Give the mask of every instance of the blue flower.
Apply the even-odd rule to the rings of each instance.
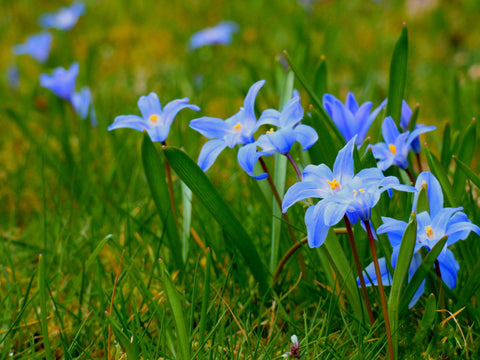
[[[446,244],[437,259],[440,269],[441,278],[449,288],[455,288],[459,265],[451,251],[447,247],[457,242],[457,241],[466,239],[472,231],[480,236],[480,228],[472,223],[462,211],[462,207],[452,208],[443,208],[443,196],[440,184],[436,178],[429,172],[422,172],[418,177],[415,185],[416,189],[420,191],[422,185],[427,187],[427,193],[430,212],[424,211],[417,215],[417,231],[416,242],[414,250],[414,258],[410,267],[411,277],[421,262],[419,250],[424,247],[428,252],[436,245],[439,240],[446,236],[448,237]],[[386,233],[393,248],[391,263],[395,268],[403,234],[407,226],[406,222],[386,217],[382,217],[383,223],[377,230],[377,234]],[[423,293],[423,283],[414,296],[410,304],[412,307]],[[417,208],[418,192],[414,198],[413,210]]]
[[[6,75],[8,84],[9,84],[10,88],[14,89],[18,89],[20,85],[18,68],[16,65],[12,65],[8,67]]]
[[[232,34],[238,31],[238,26],[235,22],[231,21],[224,21],[219,23],[215,26],[204,29],[197,32],[190,38],[190,48],[195,49],[207,45],[211,45],[218,44],[225,45],[230,44],[232,38]]]
[[[382,127],[382,134],[385,141],[384,143],[378,143],[374,145],[371,145],[372,152],[374,156],[378,161],[377,166],[383,171],[389,168],[390,166],[395,165],[403,169],[408,169],[408,161],[407,156],[412,143],[420,134],[434,130],[436,126],[428,126],[420,127],[411,132],[407,131],[401,134],[391,116],[385,118]]]
[[[84,86],[80,92],[76,92],[72,95],[71,99],[71,103],[74,109],[81,119],[86,119],[89,115],[92,126],[96,126],[97,122],[95,112],[93,107],[90,89]]]
[[[75,90],[75,84],[79,69],[78,63],[74,62],[71,66],[69,70],[67,70],[62,67],[58,67],[54,70],[53,75],[43,74],[40,75],[40,82],[41,86],[49,89],[59,97],[66,100],[70,100]]]
[[[261,156],[269,156],[276,153],[287,154],[296,141],[300,143],[305,151],[310,147],[318,140],[318,135],[312,127],[300,124],[303,118],[304,112],[300,102],[300,98],[297,94],[286,104],[281,112],[273,109],[269,109],[263,112],[257,123],[257,127],[266,124],[272,125],[278,128],[275,132],[272,127],[266,134],[260,136],[255,142],[246,145],[239,150],[238,155],[239,164],[249,175],[259,180],[266,178],[269,174],[265,173],[258,175],[254,175],[254,165]],[[261,152],[257,150],[257,147],[261,148]]]
[[[205,143],[201,150],[198,161],[199,166],[205,171],[209,169],[221,152],[227,147],[232,148],[238,145],[244,145],[254,142],[253,134],[258,128],[257,121],[254,110],[254,104],[257,93],[264,84],[266,80],[260,80],[251,86],[244,101],[244,107],[238,112],[231,117],[225,120],[211,117],[203,117],[190,121],[190,127],[211,140]]]
[[[412,117],[412,111],[408,104],[403,100],[402,104],[401,115],[400,126],[404,132],[405,131],[406,131],[408,127]],[[410,147],[414,152],[415,154],[419,154],[421,151],[421,145],[420,140],[418,135],[411,143]],[[415,124],[415,126],[414,130],[425,126],[426,125],[420,124]]]
[[[40,25],[45,28],[54,28],[62,30],[69,30],[77,23],[78,19],[84,12],[85,8],[85,4],[80,2],[74,2],[68,7],[62,7],[55,13],[51,13],[42,15],[39,20]]]
[[[14,54],[19,55],[25,54],[29,55],[38,61],[44,63],[48,59],[51,48],[52,39],[53,39],[52,35],[48,32],[43,32],[38,34],[32,35],[28,37],[25,43],[21,44],[15,45],[13,49]]]
[[[289,207],[298,201],[309,198],[322,198],[317,204],[309,207],[306,212],[305,217],[309,247],[319,247],[324,241],[330,227],[336,224],[347,214],[351,222],[355,223],[359,220],[369,220],[371,209],[378,201],[381,193],[392,188],[404,191],[413,191],[412,187],[400,184],[396,177],[385,177],[378,168],[364,169],[354,176],[353,151],[356,139],[355,135],[338,154],[334,164],[333,171],[324,164],[318,165],[309,165],[304,169],[302,182],[298,182],[288,189],[283,200],[282,211],[286,212]]]
[[[329,94],[325,94],[323,97],[323,104],[325,109],[347,142],[356,135],[356,143],[359,148],[361,146],[370,127],[373,121],[386,104],[386,99],[371,113],[372,106],[372,102],[367,102],[359,106],[352,92],[348,93],[345,105],[333,95]]]
[[[165,142],[170,130],[170,127],[177,113],[184,108],[188,108],[197,111],[201,109],[197,106],[192,104],[188,104],[189,100],[188,98],[174,100],[170,102],[162,109],[159,99],[156,93],[152,92],[146,96],[141,96],[137,103],[141,113],[142,117],[135,115],[125,115],[117,116],[112,124],[108,128],[109,131],[120,128],[129,128],[141,131],[146,131],[153,142]]]

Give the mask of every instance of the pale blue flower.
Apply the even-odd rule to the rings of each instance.
[[[269,174],[265,173],[254,175],[254,165],[261,156],[269,156],[278,153],[286,155],[289,152],[295,141],[299,142],[305,151],[310,147],[318,140],[318,135],[312,127],[300,123],[303,118],[304,112],[300,103],[300,99],[299,95],[295,95],[292,99],[286,103],[281,112],[273,109],[269,109],[263,112],[257,123],[257,127],[266,124],[277,127],[276,132],[272,127],[267,133],[262,135],[254,142],[246,145],[238,150],[238,158],[240,166],[251,176],[259,180],[266,178]],[[257,148],[261,149],[259,152]]]
[[[197,32],[190,38],[190,48],[195,49],[207,45],[213,45],[217,44],[226,45],[230,44],[232,38],[232,34],[238,31],[238,26],[235,22],[231,21],[222,21],[215,26],[204,29]]]
[[[19,55],[25,54],[29,55],[38,61],[42,63],[46,62],[48,58],[51,49],[51,45],[53,37],[49,32],[43,32],[38,34],[32,35],[28,37],[25,43],[21,44],[15,45],[13,49],[14,54]]]
[[[71,103],[74,109],[78,115],[81,119],[86,119],[89,115],[92,126],[96,126],[97,124],[96,115],[93,107],[90,89],[84,86],[80,92],[76,92],[72,95],[71,99]]]
[[[367,102],[359,106],[353,94],[349,91],[345,104],[344,104],[334,96],[330,94],[325,94],[323,97],[323,104],[325,109],[343,136],[346,141],[348,141],[356,135],[356,145],[360,148],[372,123],[382,109],[385,105],[387,100],[384,100],[372,113],[372,102]]]
[[[68,70],[67,70],[62,67],[57,67],[54,71],[52,75],[44,74],[40,74],[40,84],[41,86],[49,89],[59,97],[66,100],[70,101],[71,98],[75,90],[75,84],[79,69],[78,63],[74,62]]]
[[[61,7],[57,12],[45,14],[40,17],[39,22],[40,25],[45,28],[54,28],[62,30],[69,30],[77,23],[78,19],[84,12],[85,8],[85,4],[80,2],[74,2],[68,7]]]
[[[201,109],[197,106],[192,104],[188,104],[189,100],[188,98],[174,100],[170,102],[162,109],[159,99],[156,93],[152,92],[148,95],[139,97],[138,104],[142,117],[135,115],[125,115],[117,116],[112,124],[108,128],[109,131],[120,128],[129,128],[141,131],[146,131],[153,142],[165,142],[170,130],[170,127],[175,117],[180,110],[187,108],[197,111]]]
[[[190,121],[190,127],[211,140],[205,143],[201,150],[198,161],[198,165],[206,172],[214,162],[220,153],[227,147],[232,148],[238,145],[244,145],[254,142],[253,134],[258,128],[256,116],[254,110],[254,103],[258,92],[265,82],[265,80],[260,80],[251,86],[244,101],[244,106],[235,114],[231,117],[225,120],[211,117],[203,117]]]
[[[413,113],[411,109],[407,103],[403,100],[402,103],[401,115],[400,126],[404,132],[407,130],[411,120]],[[417,138],[414,138],[410,145],[410,146],[412,150],[415,154],[419,154],[421,151],[421,145],[419,136],[415,137]],[[425,126],[426,125],[416,123],[415,126],[414,130]]]
[[[8,85],[13,89],[18,89],[20,85],[18,68],[16,65],[12,65],[10,66],[9,66],[6,73]]]

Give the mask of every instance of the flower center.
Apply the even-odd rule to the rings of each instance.
[[[270,134],[274,132],[274,129],[272,128],[269,129],[271,130],[266,131],[266,134]]]
[[[432,225],[429,225],[425,227],[425,231],[428,239],[431,240],[435,239],[433,238],[434,236],[434,232],[431,226]]]
[[[238,132],[239,131],[242,129],[242,125],[238,122],[237,124],[233,126],[233,129]]]
[[[365,190],[363,188],[359,189],[357,192],[357,190],[353,190],[354,196],[357,196],[358,192],[363,193],[365,193]]]
[[[150,114],[149,120],[154,123],[156,123],[158,120],[158,115],[154,114],[152,114],[151,116]]]
[[[396,146],[392,144],[390,144],[388,145],[389,149],[394,156],[396,153]]]
[[[328,181],[327,179],[327,181],[330,186],[330,187],[333,191],[340,190],[340,184],[335,178],[331,181]]]

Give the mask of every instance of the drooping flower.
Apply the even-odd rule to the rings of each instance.
[[[49,89],[59,97],[66,100],[70,101],[71,98],[75,90],[76,77],[77,77],[79,69],[78,63],[74,62],[67,71],[62,67],[57,67],[54,71],[52,75],[44,74],[40,74],[40,82],[41,86]]]
[[[300,103],[300,99],[299,95],[295,95],[292,99],[286,103],[281,112],[273,109],[269,109],[263,112],[257,123],[257,127],[266,124],[272,125],[277,127],[276,132],[272,127],[267,133],[262,135],[254,142],[246,145],[239,149],[238,158],[240,166],[251,176],[259,180],[263,179],[267,177],[267,173],[263,173],[258,175],[254,175],[254,165],[261,156],[269,156],[278,153],[286,155],[289,152],[295,141],[299,142],[305,151],[310,147],[318,140],[318,135],[312,127],[300,123],[303,118],[304,111]],[[257,146],[262,149],[259,152]]]
[[[387,102],[386,98],[372,113],[372,102],[367,102],[359,106],[353,94],[349,91],[345,104],[344,104],[334,96],[330,94],[325,94],[323,97],[323,104],[325,109],[347,142],[356,135],[356,143],[357,147],[361,146],[372,123]]]
[[[244,106],[235,114],[231,117],[225,120],[219,118],[207,117],[203,117],[190,121],[190,127],[211,140],[205,143],[201,150],[198,161],[198,165],[205,171],[212,165],[220,153],[227,147],[232,148],[238,145],[244,145],[254,142],[253,134],[258,128],[256,116],[254,110],[254,104],[257,93],[264,84],[266,80],[260,80],[251,86],[244,101]]]
[[[407,156],[412,143],[419,135],[436,129],[436,126],[428,126],[420,127],[411,132],[407,131],[403,133],[400,133],[393,119],[390,116],[385,118],[382,127],[382,134],[385,141],[371,146],[372,152],[374,156],[378,161],[377,166],[383,171],[394,165],[404,169],[408,169],[408,161]]]
[[[78,19],[84,12],[85,8],[85,4],[80,2],[74,2],[68,7],[61,7],[57,12],[45,14],[40,17],[39,22],[40,25],[45,28],[54,28],[62,30],[69,30],[77,23]]]
[[[71,103],[74,109],[78,115],[82,119],[86,119],[89,115],[92,126],[96,126],[97,122],[95,112],[93,107],[90,89],[84,86],[80,92],[76,92],[72,95],[71,99]]]
[[[170,127],[175,117],[180,110],[187,108],[197,111],[201,109],[197,106],[192,104],[188,104],[189,98],[177,99],[170,102],[162,109],[159,99],[156,93],[152,92],[146,96],[141,96],[137,103],[141,113],[142,117],[135,115],[125,115],[117,116],[114,121],[108,128],[109,131],[120,128],[129,128],[141,131],[146,131],[153,142],[165,142],[170,130]]]
[[[213,45],[217,44],[226,45],[230,44],[232,38],[232,34],[238,31],[238,26],[235,22],[231,21],[223,21],[212,27],[210,27],[199,31],[192,35],[189,41],[191,49],[195,49],[207,45]]]
[[[53,39],[52,35],[48,32],[43,32],[38,34],[32,35],[28,37],[25,43],[15,45],[13,49],[14,54],[19,55],[25,54],[29,55],[36,60],[43,63],[48,59],[51,48],[52,39]]]
[[[356,137],[354,136],[338,154],[334,164],[333,171],[324,164],[318,165],[309,165],[304,169],[302,181],[298,182],[288,189],[284,197],[282,209],[285,213],[289,207],[298,201],[309,198],[322,198],[317,204],[309,207],[306,212],[305,217],[309,247],[319,247],[324,241],[330,227],[336,224],[346,215],[353,224],[360,220],[369,220],[371,209],[378,201],[382,192],[393,188],[403,191],[413,191],[412,187],[399,184],[397,177],[385,177],[378,168],[363,169],[358,174],[354,175],[353,153]]]

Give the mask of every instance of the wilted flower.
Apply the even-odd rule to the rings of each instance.
[[[15,45],[13,49],[14,54],[19,55],[25,54],[29,55],[38,61],[44,63],[48,58],[51,49],[51,45],[53,37],[49,32],[43,32],[38,34],[32,35],[28,37],[25,43],[21,44]]]
[[[235,22],[231,21],[224,21],[219,23],[215,26],[204,29],[197,32],[190,38],[190,48],[195,49],[207,45],[211,45],[218,44],[225,45],[230,44],[232,38],[232,34],[238,31],[238,26]]]
[[[292,344],[290,347],[290,351],[282,355],[282,357],[286,358],[289,357],[293,357],[297,359],[299,359],[301,358],[299,342],[297,337],[295,334],[291,336],[291,340]]]
[[[78,19],[84,12],[85,8],[85,4],[80,2],[74,2],[68,7],[62,7],[55,13],[51,13],[42,15],[39,20],[40,25],[45,28],[54,28],[62,30],[69,30],[77,23]]]
[[[344,104],[334,96],[330,94],[325,94],[323,97],[323,104],[325,109],[347,142],[356,135],[356,145],[360,148],[370,127],[375,118],[385,105],[387,100],[384,100],[372,113],[372,102],[367,102],[359,106],[353,94],[349,91],[345,104]]]
[[[198,161],[199,166],[205,171],[212,165],[218,156],[227,146],[232,148],[239,144],[244,145],[254,142],[253,134],[258,128],[257,121],[254,110],[254,104],[257,93],[264,84],[266,80],[260,80],[251,86],[244,101],[244,107],[240,108],[240,111],[235,114],[231,117],[225,120],[211,117],[203,117],[190,121],[190,127],[211,140],[205,143],[201,150]]]
[[[282,112],[273,109],[269,109],[263,112],[257,123],[257,127],[266,124],[272,125],[278,128],[275,132],[272,127],[266,134],[260,136],[256,141],[245,146],[239,149],[238,158],[240,166],[251,176],[259,180],[268,177],[267,172],[256,176],[253,172],[255,164],[261,156],[269,156],[278,153],[286,155],[289,152],[295,141],[299,142],[305,151],[310,147],[318,140],[318,135],[312,127],[300,124],[304,113],[300,103],[300,98],[297,93],[284,107]],[[257,151],[257,147],[261,148],[261,151]]]
[[[201,109],[197,106],[192,104],[188,104],[189,100],[188,98],[174,100],[170,102],[162,109],[159,99],[156,93],[152,92],[146,96],[141,96],[137,103],[141,113],[142,117],[135,115],[125,115],[117,116],[112,124],[108,128],[109,131],[120,128],[129,128],[141,131],[146,131],[153,142],[165,142],[169,133],[170,127],[177,113],[184,108],[188,108],[197,111]]]
[[[40,82],[41,86],[47,88],[53,92],[59,97],[66,100],[70,101],[71,98],[75,90],[75,84],[79,69],[78,63],[74,62],[68,70],[67,70],[62,67],[58,67],[54,70],[53,75],[43,74],[40,75]]]

